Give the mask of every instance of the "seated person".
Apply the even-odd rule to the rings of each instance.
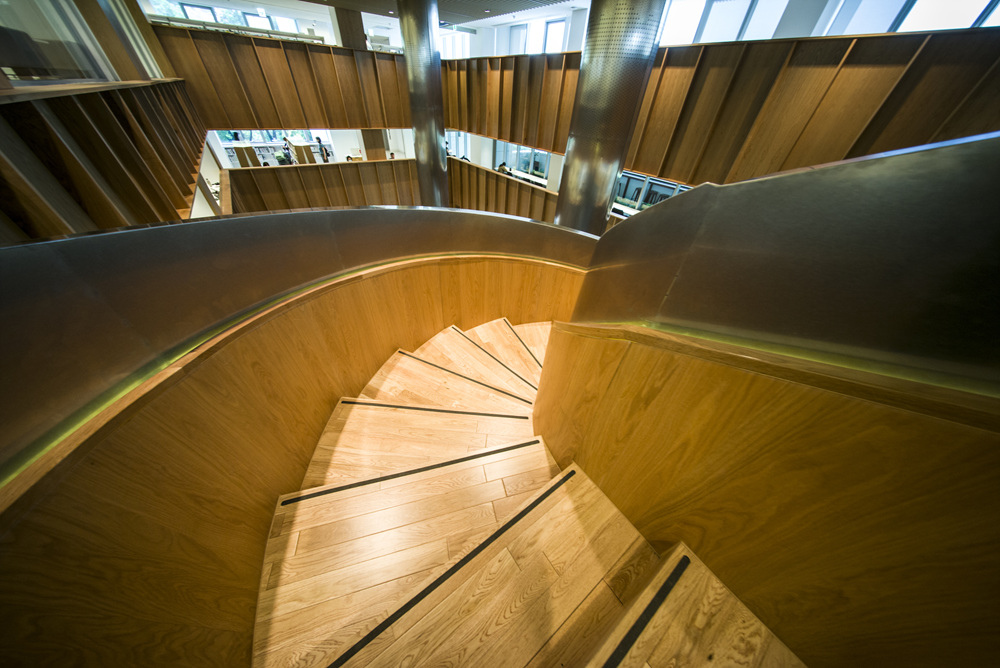
[[[511,174],[511,172],[507,167],[505,162],[501,162],[501,164],[497,167],[496,171],[497,171],[503,174]]]

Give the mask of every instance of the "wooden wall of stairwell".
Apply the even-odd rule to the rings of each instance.
[[[404,58],[400,55],[267,38],[259,38],[219,32],[157,25],[154,30],[177,75],[185,79],[195,105],[208,127],[214,129],[400,128],[411,127],[409,97]]]
[[[552,331],[535,409],[535,427],[563,466],[573,458],[656,547],[685,540],[748,607],[809,666],[984,665],[994,662],[1000,583],[1000,407],[997,400],[827,367],[742,348],[632,328],[556,324]]]
[[[189,211],[195,182],[193,175],[202,152],[205,129],[185,92],[183,81],[159,81],[141,84],[127,82],[93,86],[74,85],[46,87],[42,90],[11,89],[0,95],[0,217],[1,238],[8,241],[50,237],[81,232],[179,220]]]
[[[0,663],[7,665],[52,665],[56,664],[228,666],[249,665],[255,603],[263,554],[277,495],[297,489],[318,438],[339,396],[355,396],[396,348],[413,349],[451,323],[465,329],[504,315],[516,322],[569,318],[582,280],[583,270],[542,261],[494,256],[458,256],[407,261],[372,269],[317,288],[239,325],[147,381],[75,436],[73,455],[0,517],[0,604],[7,622],[0,626]]]
[[[728,183],[791,169],[1000,130],[1000,27],[955,31],[726,43],[660,48],[645,93],[636,103],[639,113],[625,165],[627,169],[694,185],[703,182]],[[452,128],[560,153],[564,153],[579,70],[579,53],[444,61],[445,125]]]
[[[448,158],[448,168],[450,207],[470,209],[520,216],[547,222],[554,222],[558,194],[500,173],[460,159]]]
[[[222,212],[235,214],[293,209],[385,205],[421,205],[415,160],[382,160],[319,164],[232,169],[227,171],[232,210]]]

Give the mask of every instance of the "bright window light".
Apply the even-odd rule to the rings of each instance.
[[[906,0],[863,0],[856,10],[852,18],[842,33],[846,35],[873,34],[885,33],[892,24]]]
[[[660,45],[683,45],[692,43],[707,0],[672,0],[669,4],[664,22]]]
[[[717,2],[713,4],[704,30],[701,36],[700,42],[719,42],[736,40],[741,26],[750,5],[750,0],[730,0],[726,2]]]
[[[743,37],[744,40],[758,40],[771,39],[784,12],[789,0],[759,0],[754,11]]]
[[[546,24],[545,43],[544,47],[545,53],[558,53],[562,52],[566,23],[564,19],[557,21],[551,21]]]
[[[297,33],[298,29],[295,20],[290,18],[273,16],[277,31],[293,33]]]
[[[244,16],[249,27],[260,29],[269,30],[271,29],[270,19],[255,14],[245,13]]]
[[[991,27],[1000,26],[1000,7],[999,5],[986,20],[982,25],[982,27]]]
[[[918,0],[906,17],[900,27],[899,32],[940,30],[970,27],[975,20],[987,5],[987,0],[949,0],[945,3],[940,0]]]
[[[530,54],[540,53],[544,52],[545,28],[545,21],[537,20],[539,21],[533,21],[528,24],[527,37],[525,53]]]
[[[183,4],[181,5],[187,18],[194,20],[209,22],[216,22],[215,16],[211,8],[207,7],[202,7]]]

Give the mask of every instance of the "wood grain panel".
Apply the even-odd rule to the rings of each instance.
[[[997,489],[1000,466],[1000,433],[962,423],[948,405],[908,411],[879,400],[880,380],[840,383],[838,391],[826,390],[823,373],[793,374],[794,360],[784,370],[777,355],[766,374],[748,369],[744,348],[713,344],[719,354],[710,356],[693,338],[617,328],[559,325],[552,332],[536,404],[535,426],[560,462],[574,458],[656,548],[681,540],[698,544],[698,552],[737,595],[809,665],[988,663],[998,617],[993,594],[1000,583]],[[908,382],[911,392],[923,393],[922,386]],[[579,367],[596,369],[597,374],[580,374]]]
[[[845,157],[852,146],[916,56],[926,38],[919,35],[901,35],[876,39],[859,40],[845,61],[843,66],[782,166],[786,170],[831,161],[831,156]]]
[[[296,94],[303,111],[306,124],[310,127],[332,127],[328,120],[319,94],[317,81],[311,65],[307,44],[288,42],[283,42],[282,46],[295,87],[287,92]]]
[[[531,304],[519,304],[512,316],[520,319],[540,310],[544,317],[568,318],[561,281],[544,286],[549,279],[571,274],[578,289],[581,271],[514,258],[454,257],[416,260],[368,270],[315,290],[250,319],[164,370],[160,380],[128,395],[115,410],[109,425],[78,445],[79,456],[66,461],[55,483],[27,509],[5,535],[0,561],[0,603],[15,614],[0,630],[0,653],[10,665],[50,665],[73,662],[85,654],[89,663],[108,665],[179,663],[192,666],[249,665],[252,652],[252,625],[262,557],[277,496],[297,489],[314,446],[338,397],[355,395],[395,347],[415,347],[445,326],[442,305],[450,304],[468,313],[497,311],[505,282],[490,278],[502,266],[517,290],[527,279],[510,274],[511,266],[542,267],[530,274],[538,298]],[[489,289],[466,291],[450,280],[457,278]],[[451,268],[446,279],[439,269],[443,262]]]
[[[449,157],[448,165],[450,200],[452,207],[468,208],[533,218],[547,222],[553,222],[558,194],[518,180],[472,163]]]
[[[409,100],[403,56],[292,41],[248,37],[220,32],[159,26],[153,29],[162,42],[178,75],[188,80],[198,110],[209,127],[221,129],[274,129],[410,127]]]
[[[744,146],[727,176],[727,182],[738,181],[760,174],[778,171],[836,76],[844,59],[853,45],[853,39],[799,41],[761,110]]]

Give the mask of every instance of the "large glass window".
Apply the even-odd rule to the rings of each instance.
[[[620,180],[615,192],[615,201],[618,203],[634,209],[638,209],[640,195],[645,184],[646,177],[624,173]]]
[[[295,33],[299,32],[295,19],[284,17],[274,16],[272,17],[276,30],[284,32]]]
[[[270,30],[272,29],[270,21],[268,17],[262,17],[256,14],[244,13],[244,17],[248,26],[254,28],[266,30]]]
[[[758,0],[742,38],[746,40],[759,40],[772,38],[779,22],[787,6],[789,0]]]
[[[671,0],[668,6],[660,41],[660,45],[682,45],[692,43],[705,7],[706,0]]]
[[[986,0],[948,0],[944,2],[940,0],[917,0],[899,27],[899,32],[940,30],[944,29],[969,28],[988,4]]]
[[[219,23],[231,25],[242,26],[246,25],[242,12],[238,10],[229,8],[213,7],[216,16]]]
[[[209,22],[217,22],[213,9],[210,7],[191,5],[181,3],[181,7],[187,19]]]
[[[1000,6],[998,6],[986,20],[982,24],[983,27],[991,27],[1000,26]]]
[[[517,170],[527,173],[530,171],[532,151],[531,147],[519,146],[516,167]]]
[[[549,154],[542,151],[535,150],[533,153],[532,162],[531,174],[538,177],[547,178],[549,159]]]
[[[557,21],[550,21],[546,23],[544,49],[545,53],[557,53],[562,52],[565,32],[566,20],[559,20]]]
[[[643,197],[640,209],[645,209],[660,202],[675,194],[676,186],[671,184],[651,179]]]
[[[728,0],[724,2],[716,2],[712,4],[707,21],[698,42],[712,42],[733,41],[737,39],[742,24],[750,5],[750,0]]]
[[[526,53],[527,39],[527,24],[512,25],[509,30],[509,54],[521,54]]]

